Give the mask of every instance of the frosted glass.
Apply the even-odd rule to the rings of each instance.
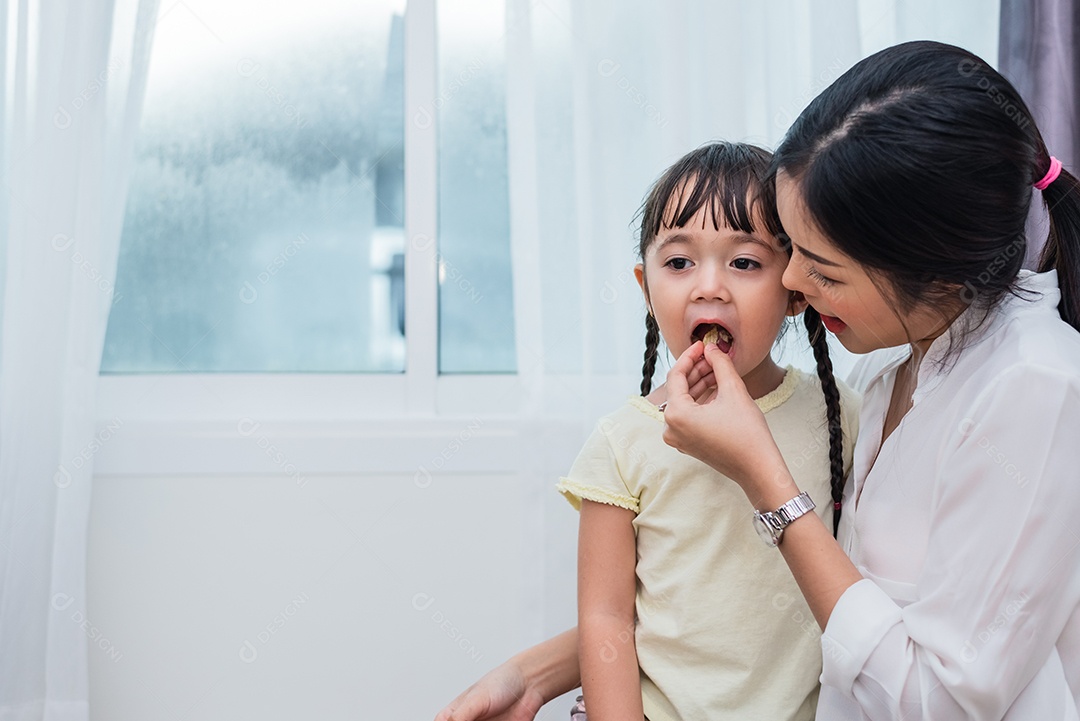
[[[248,0],[187,0],[182,3],[164,3],[155,38],[147,95],[122,236],[115,303],[110,316],[102,372],[404,371],[403,2],[321,0],[294,4],[252,2]]]
[[[439,193],[438,253],[439,271],[439,364],[441,373],[508,372],[516,371],[510,252],[505,93],[505,13],[503,0],[439,0],[437,14],[438,50],[438,92],[433,109],[438,121],[439,153],[438,189]]]

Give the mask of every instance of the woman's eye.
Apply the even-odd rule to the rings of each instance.
[[[833,280],[824,276],[815,268],[811,266],[807,266],[807,274],[823,286],[828,286],[833,285],[836,281]]]
[[[665,265],[670,267],[675,270],[683,270],[690,266],[690,261],[686,258],[677,257],[669,260]]]
[[[737,258],[731,263],[735,268],[741,270],[749,270],[753,268],[761,268],[760,263],[748,258]]]

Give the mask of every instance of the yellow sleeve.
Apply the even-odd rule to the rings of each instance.
[[[613,440],[618,436],[619,424],[608,418],[600,422],[579,453],[567,476],[561,478],[555,488],[580,512],[582,499],[612,505],[639,513],[639,499],[628,487],[623,476],[627,459],[622,457],[621,450]]]

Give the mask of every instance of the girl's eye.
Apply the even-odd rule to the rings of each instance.
[[[837,282],[822,275],[817,269],[811,266],[807,266],[806,270],[808,275],[823,286],[830,286]]]
[[[761,264],[758,262],[748,258],[738,258],[731,262],[735,268],[741,270],[749,270],[753,268],[760,268]]]
[[[675,257],[666,262],[665,265],[675,270],[683,270],[689,267],[690,263],[689,259],[680,257]]]

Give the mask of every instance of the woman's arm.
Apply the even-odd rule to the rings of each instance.
[[[636,542],[632,523],[635,516],[633,511],[606,504],[583,500],[580,517],[578,566],[579,652],[583,691],[590,721],[626,721],[643,718],[640,676],[635,646]]]
[[[926,509],[929,530],[925,554],[910,602],[901,607],[883,588],[868,579],[857,584],[840,599],[823,635],[823,682],[856,699],[869,720],[903,717],[916,721],[945,718],[984,719],[1072,718],[1078,613],[1080,606],[1080,537],[1074,529],[1080,514],[1080,443],[1080,383],[1076,376],[1028,364],[1005,370],[983,386],[980,395],[965,409],[960,409],[932,479],[911,480],[934,485],[933,502]],[[882,551],[901,555],[905,547],[899,543]]]
[[[787,527],[780,548],[823,629],[823,683],[856,700],[864,718],[872,720],[1000,719],[1011,711],[1011,718],[1065,718],[1074,701],[1062,663],[1073,652],[1080,622],[1080,534],[1073,530],[1080,515],[1080,445],[1075,441],[1080,422],[1080,384],[1075,375],[1030,364],[1002,371],[963,414],[947,453],[942,454],[934,477],[917,481],[936,484],[934,503],[925,510],[930,531],[922,569],[910,599],[902,607],[874,581],[862,579],[814,514],[807,514]],[[691,348],[669,373],[666,440],[738,481],[758,509],[774,509],[797,492],[764,423],[726,357],[710,350],[709,358],[718,379],[717,399],[698,407],[679,385],[688,366],[700,360],[701,348]],[[876,551],[902,555],[903,545]],[[1023,484],[1008,474],[1024,468]],[[1066,634],[1073,646],[1057,647]]]
[[[763,414],[751,398],[729,358],[712,344],[706,350],[699,342],[688,349],[673,367],[668,376],[668,404],[665,411],[665,441],[680,451],[700,459],[740,484],[755,508],[761,511],[772,511],[797,496],[800,492],[772,436]],[[779,547],[819,625],[824,629],[840,596],[862,577],[816,513],[807,513],[787,527]],[[717,386],[716,394],[702,404],[696,400],[686,378],[702,374],[701,364],[712,366]]]
[[[581,678],[578,661],[578,632],[576,627],[521,652],[487,674],[452,701],[435,717],[435,721],[532,721],[542,705],[561,695],[579,687]]]

